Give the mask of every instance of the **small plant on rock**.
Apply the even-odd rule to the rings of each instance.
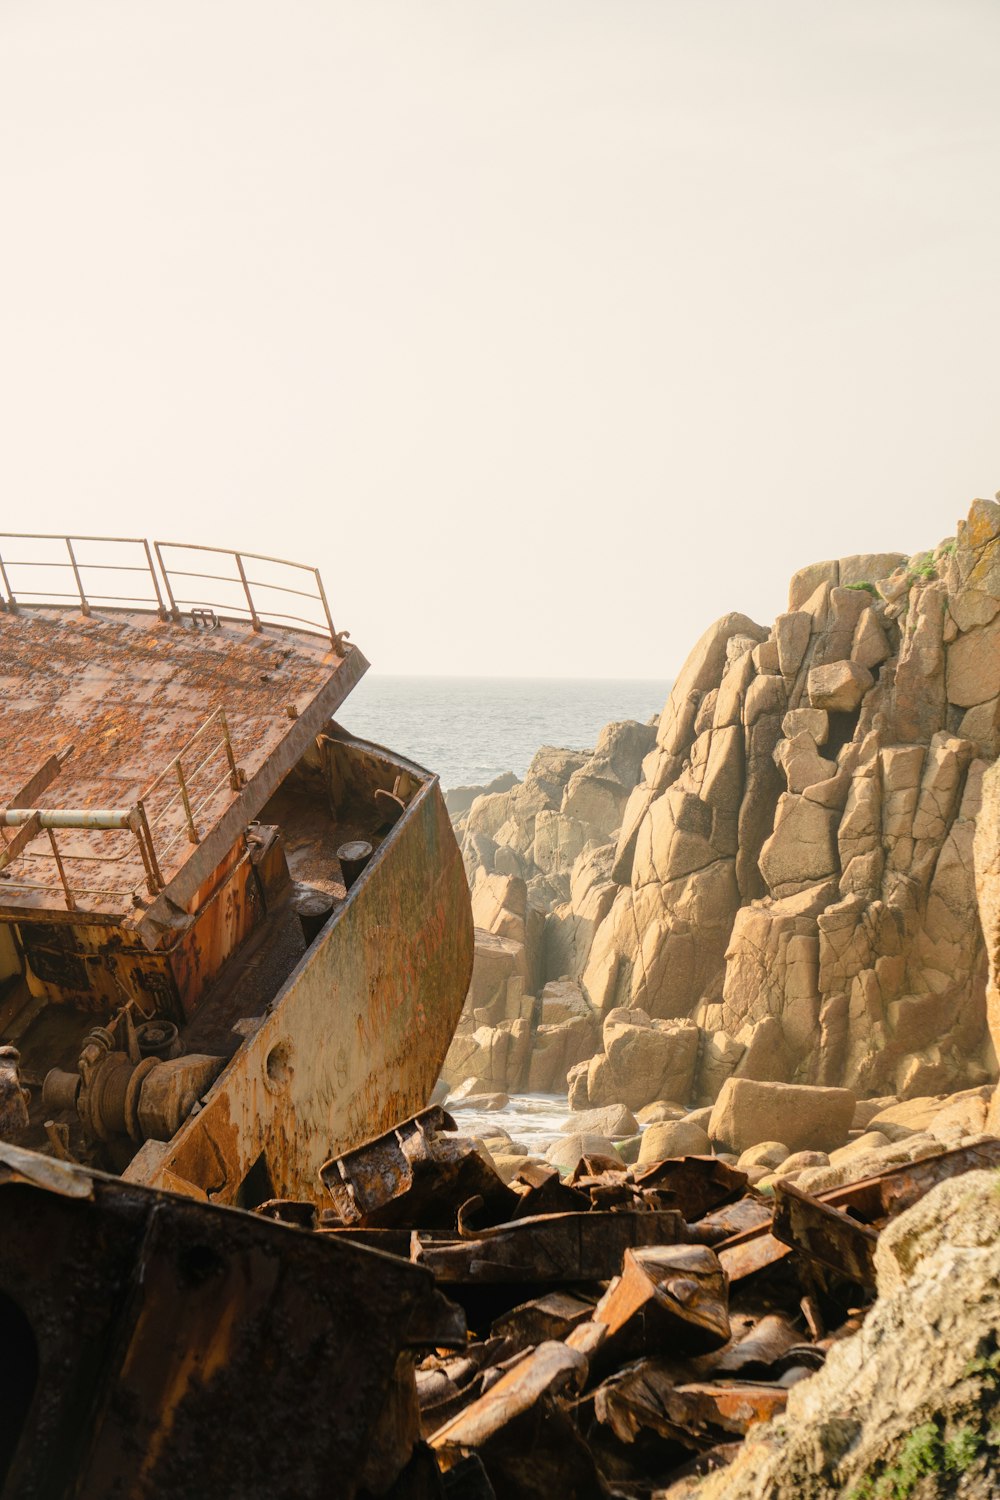
[[[917,561],[911,563],[907,576],[908,587],[918,581],[929,581],[937,578],[937,570],[934,558],[930,553],[920,555]]]

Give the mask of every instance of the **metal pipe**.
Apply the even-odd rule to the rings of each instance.
[[[319,569],[315,568],[314,574],[318,592],[323,608],[330,634],[332,646],[336,647],[336,634],[328,602]]]
[[[154,540],[153,547],[166,590],[169,603],[169,612],[175,623],[180,621],[180,612],[173,594],[169,573],[163,560],[160,543]]]
[[[256,611],[251,590],[247,578],[241,556],[238,552],[234,552],[234,556],[246,597],[251,617],[252,629],[256,632],[260,632],[262,627]]]
[[[236,555],[233,549],[192,543],[175,543],[161,540],[153,542],[155,548],[165,547],[174,549],[214,553],[232,557]],[[312,565],[300,563],[267,555],[244,552],[240,553],[241,558],[267,562],[310,572],[314,571]]]
[[[7,808],[0,810],[0,825],[8,827],[19,827],[34,817],[38,817],[40,829],[130,829],[133,809],[41,809]]]
[[[167,616],[159,583],[154,566],[149,543],[144,537],[142,541],[149,573],[155,590],[160,618],[165,620]]]
[[[105,536],[73,534],[76,541],[101,542],[132,543],[140,544],[143,542],[143,538],[133,537]],[[64,541],[64,534],[45,533],[2,533],[2,535],[16,539]]]
[[[230,783],[233,791],[239,791],[241,786],[239,770],[236,762],[227,719],[224,709],[218,709],[226,755],[230,770]]]
[[[11,611],[16,613],[17,609],[17,602],[14,595],[2,556],[0,556],[0,577],[7,594],[7,602]]]
[[[64,866],[58,850],[54,830],[50,826],[47,831],[53,855],[66,901],[67,909],[75,910],[77,905],[66,877]]]
[[[193,819],[189,797],[180,757],[178,757],[174,763],[186,820],[189,841],[195,845],[200,841]]]
[[[71,537],[67,536],[65,540],[69,557],[80,598],[82,613],[87,617],[90,613],[90,607],[86,597],[80,572],[73,549]]]
[[[137,804],[138,818],[142,832],[138,839],[141,849],[144,841],[148,855],[148,859],[156,886],[152,893],[157,894],[158,890],[162,890],[164,883],[146,813],[144,803],[141,799]]]

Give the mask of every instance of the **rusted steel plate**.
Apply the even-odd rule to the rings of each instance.
[[[467,1345],[462,1351],[446,1358],[435,1355],[425,1357],[415,1375],[423,1434],[428,1437],[448,1422],[482,1393],[482,1377],[487,1370],[493,1373],[494,1362],[502,1357],[506,1342],[499,1338],[491,1338],[486,1341]]]
[[[972,1170],[988,1170],[1000,1167],[1000,1139],[990,1139],[886,1170],[869,1178],[817,1195],[820,1201],[837,1208],[848,1208],[871,1224],[893,1217],[910,1207],[940,1182]]]
[[[776,1264],[792,1254],[791,1249],[776,1239],[767,1228],[750,1231],[716,1247],[716,1253],[732,1285]]]
[[[642,1354],[701,1354],[725,1345],[730,1337],[726,1275],[713,1251],[701,1245],[672,1245],[625,1250],[621,1273],[594,1309],[593,1321],[607,1326],[607,1337],[601,1349],[602,1366],[610,1359],[630,1359]]]
[[[632,1365],[608,1380],[595,1392],[594,1411],[598,1421],[608,1425],[620,1442],[633,1443],[643,1428],[696,1449],[709,1449],[735,1436],[742,1436],[757,1422],[769,1420],[784,1409],[788,1393],[783,1387],[745,1383],[676,1383],[676,1366],[648,1358]]]
[[[321,1181],[334,1202],[334,1209],[345,1226],[360,1224],[368,1214],[412,1187],[416,1162],[417,1171],[431,1156],[431,1149],[439,1133],[456,1129],[454,1119],[439,1105],[433,1105],[400,1122],[384,1133],[325,1163],[320,1170]]]
[[[794,1348],[801,1345],[801,1335],[789,1318],[782,1314],[768,1314],[760,1319],[748,1332],[713,1361],[712,1375],[740,1375],[747,1379],[759,1375],[767,1376],[776,1366],[781,1366],[785,1356]]]
[[[590,1317],[594,1311],[594,1303],[564,1291],[554,1291],[540,1298],[521,1304],[494,1321],[491,1331],[492,1335],[503,1340],[506,1355],[548,1340],[563,1339],[576,1326]]]
[[[761,1227],[770,1223],[773,1206],[771,1200],[748,1194],[735,1202],[708,1213],[691,1226],[692,1232],[701,1242],[716,1246],[727,1240],[751,1231],[759,1231]]]
[[[405,1260],[409,1260],[411,1231],[405,1228],[388,1229],[372,1228],[344,1228],[338,1223],[327,1225],[321,1223],[317,1233],[322,1235],[339,1236],[363,1247],[398,1256]]]
[[[581,1389],[587,1374],[587,1360],[560,1341],[546,1341],[534,1349],[460,1416],[438,1431],[431,1443],[436,1450],[476,1449],[519,1414],[530,1409],[542,1396],[567,1393],[574,1394]]]
[[[587,1360],[560,1342],[544,1342],[502,1376],[472,1404],[437,1431],[429,1441],[443,1467],[449,1471],[473,1453],[479,1457],[496,1495],[517,1495],[520,1500],[551,1500],[554,1495],[572,1495],[575,1500],[602,1500],[608,1495],[591,1456],[562,1405],[562,1400],[578,1392],[587,1376]]]
[[[530,1163],[517,1174],[510,1185],[520,1196],[520,1200],[511,1218],[516,1219],[560,1212],[586,1212],[591,1203],[587,1193],[564,1182],[556,1168],[543,1166],[538,1163]]]
[[[684,1158],[667,1159],[632,1173],[637,1187],[669,1195],[663,1206],[677,1207],[689,1222],[697,1221],[709,1212],[733,1201],[746,1191],[748,1182],[747,1174],[711,1156],[689,1156]]]
[[[323,1164],[319,1176],[344,1224],[376,1227],[455,1228],[459,1211],[470,1199],[479,1198],[484,1213],[495,1220],[509,1218],[519,1205],[517,1195],[503,1183],[491,1165],[466,1140],[442,1133],[455,1130],[455,1121],[439,1106],[431,1106],[397,1125],[384,1134]]]
[[[875,1285],[874,1252],[878,1237],[875,1231],[859,1223],[840,1210],[796,1188],[794,1184],[778,1182],[775,1188],[775,1207],[771,1230],[775,1238],[838,1274],[872,1290]]]
[[[18,1231],[0,1236],[0,1298],[5,1310],[5,1358],[21,1362],[20,1406],[7,1404],[0,1456],[0,1484],[9,1495],[128,1495],[133,1500],[188,1500],[193,1495],[245,1500],[328,1495],[333,1473],[338,1496],[353,1497],[404,1345],[454,1336],[455,1309],[443,1314],[431,1278],[418,1267],[260,1218],[145,1189],[81,1169],[67,1168],[92,1196],[73,1197],[16,1179],[0,1185],[4,1222]]]
[[[859,1219],[876,1226],[911,1206],[937,1183],[970,1170],[1000,1167],[1000,1140],[987,1140],[968,1147],[946,1152],[912,1163],[890,1168],[869,1178],[815,1195],[816,1201],[835,1209],[849,1209]],[[748,1229],[714,1246],[732,1284],[779,1263],[793,1251],[770,1232],[769,1214],[768,1223]]]
[[[625,1251],[638,1245],[681,1244],[686,1236],[686,1224],[675,1210],[658,1213],[566,1213],[521,1220],[482,1232],[465,1241],[414,1232],[410,1258],[428,1267],[441,1283],[528,1282],[543,1285],[561,1281],[569,1283],[605,1280],[619,1273]]]

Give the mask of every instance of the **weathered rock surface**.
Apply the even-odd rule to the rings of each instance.
[[[784,1417],[752,1429],[731,1466],[707,1477],[696,1491],[699,1500],[829,1500],[846,1495],[948,1497],[987,1500],[996,1494],[995,1435],[1000,1409],[995,1333],[1000,1321],[1000,1203],[996,1173],[980,1170],[944,1182],[882,1231],[875,1254],[879,1297],[859,1333],[834,1345],[821,1372],[792,1387]]]
[[[639,1164],[686,1155],[707,1155],[711,1149],[708,1136],[704,1130],[684,1119],[673,1121],[650,1124],[643,1133],[638,1156]]]
[[[613,1104],[600,1109],[588,1110],[571,1116],[561,1128],[562,1133],[598,1134],[613,1139],[635,1135],[638,1130],[638,1123],[635,1117],[625,1105]]]
[[[996,1075],[996,1054],[986,1021],[987,948],[994,959],[989,995],[994,1035],[1000,1041],[1000,785],[984,774],[1000,750],[1000,504],[977,500],[953,540],[924,555],[866,554],[809,565],[792,578],[787,608],[768,629],[739,614],[727,614],[704,631],[679,674],[657,724],[609,724],[592,752],[541,749],[522,783],[487,788],[460,818],[478,926],[493,938],[521,946],[516,954],[477,947],[476,997],[451,1077],[483,1076],[497,1089],[567,1087],[576,1110],[623,1103],[634,1111],[657,1098],[687,1106],[713,1103],[728,1078],[851,1088],[855,1095],[910,1099],[981,1086]],[[502,994],[505,963],[526,1001],[563,977],[577,984],[588,1009],[557,1020]],[[529,1029],[528,1061],[516,1082],[509,1065],[525,1051],[512,1029],[522,1020]],[[510,1035],[470,1041],[483,1025]],[[483,1073],[507,1058],[505,1077]]]
[[[975,830],[974,851],[978,903],[988,962],[988,980],[986,988],[986,1016],[994,1047],[1000,1055],[1000,763],[995,763],[983,778],[982,806]],[[995,1100],[988,1119],[988,1128],[1000,1133],[1000,1100]]]
[[[712,1111],[708,1129],[709,1136],[723,1148],[741,1153],[764,1141],[779,1142],[790,1151],[830,1151],[846,1143],[856,1101],[850,1090],[758,1081],[733,1077],[724,1084]]]
[[[614,1144],[607,1136],[596,1133],[586,1133],[574,1132],[561,1137],[553,1143],[546,1154],[546,1159],[562,1172],[567,1174],[572,1172],[583,1156],[602,1156],[615,1159],[616,1155]]]
[[[598,1012],[634,1007],[657,1019],[689,1017],[703,1029],[691,1097],[713,1099],[728,1075],[850,1086],[857,1094],[926,1095],[986,1081],[996,1071],[983,1008],[985,953],[979,928],[971,852],[986,756],[996,754],[999,718],[989,706],[966,734],[967,715],[1000,700],[1000,676],[994,685],[992,632],[1000,607],[985,604],[989,587],[1000,589],[1000,534],[990,532],[1000,507],[976,507],[954,542],[909,564],[897,554],[841,560],[804,570],[792,581],[788,608],[770,632],[728,615],[705,633],[675,685],[641,781],[629,800],[612,871],[618,890],[594,937],[580,983]],[[978,593],[974,611],[964,607],[972,575]],[[886,575],[858,576],[859,569],[892,564]]]

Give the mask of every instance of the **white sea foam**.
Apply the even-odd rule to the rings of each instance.
[[[570,1115],[567,1095],[539,1094],[512,1095],[508,1104],[500,1110],[482,1111],[471,1109],[457,1109],[452,1112],[459,1131],[463,1136],[485,1137],[496,1131],[498,1127],[515,1141],[525,1146],[533,1154],[544,1154],[549,1145],[559,1136],[561,1126]]]

